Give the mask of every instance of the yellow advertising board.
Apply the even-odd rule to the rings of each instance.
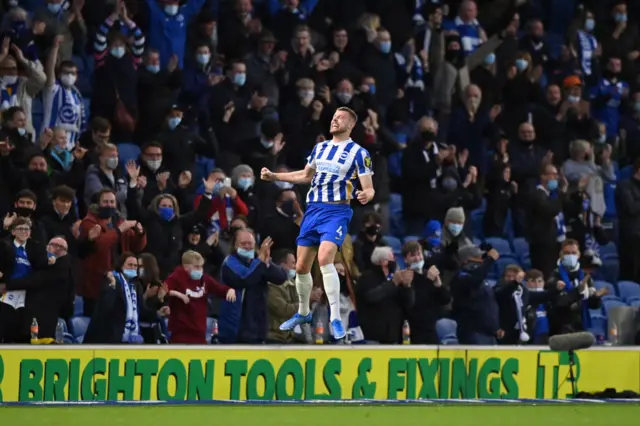
[[[420,347],[401,348],[375,346],[314,348],[308,347],[176,347],[166,346],[113,348],[107,347],[70,346],[55,348],[0,348],[0,402],[54,401],[259,400],[326,400],[359,399],[394,400],[417,399],[542,399],[563,399],[571,396],[568,354],[534,349],[479,349]],[[575,374],[579,391],[595,392],[610,388],[640,392],[640,352],[636,347],[625,350],[589,350],[577,352]]]

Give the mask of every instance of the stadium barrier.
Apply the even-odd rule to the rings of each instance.
[[[305,401],[373,400],[386,401],[423,400],[515,400],[532,399],[563,400],[571,397],[567,353],[551,351],[541,347],[525,347],[395,346],[202,346],[83,346],[50,347],[8,346],[0,348],[0,402],[11,403],[118,401]],[[595,348],[578,352],[575,373],[579,392],[597,392],[609,388],[640,393],[640,347],[620,347],[616,348]]]

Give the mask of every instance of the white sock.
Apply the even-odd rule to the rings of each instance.
[[[330,265],[319,266],[323,277],[324,289],[330,305],[330,321],[341,319],[340,314],[340,282],[338,273],[334,265],[330,263]]]
[[[312,278],[310,272],[305,274],[296,274],[295,284],[297,292],[299,299],[299,306],[298,313],[303,316],[308,315],[310,311],[309,306],[310,297],[313,285]]]

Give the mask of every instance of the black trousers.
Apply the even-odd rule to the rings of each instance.
[[[540,270],[543,274],[545,281],[549,278],[556,267],[559,256],[559,244],[555,242],[552,244],[530,244],[530,255],[532,268]]]
[[[0,312],[0,343],[8,344],[9,343],[29,343],[30,339],[25,328],[24,308],[14,309],[13,306],[1,303]]]

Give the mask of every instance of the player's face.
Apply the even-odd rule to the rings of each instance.
[[[347,133],[351,131],[352,126],[352,122],[351,118],[347,112],[343,111],[337,111],[334,115],[330,127],[330,131],[333,135],[338,134]]]

